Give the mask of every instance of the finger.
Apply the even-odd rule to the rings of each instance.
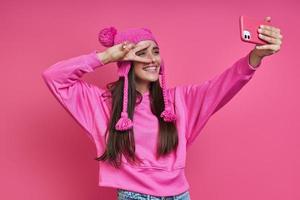
[[[259,38],[260,38],[272,44],[281,44],[281,41],[279,39],[271,37],[265,35],[259,34]]]
[[[271,17],[269,16],[268,15],[265,19],[265,21],[270,22],[271,21]]]
[[[148,58],[144,58],[136,55],[133,51],[133,49],[131,50],[125,55],[123,59],[126,60],[136,61],[141,62],[149,63],[153,61],[152,60]]]
[[[127,43],[129,42],[125,41],[121,43],[119,47],[121,49],[119,50],[126,51]]]
[[[260,33],[264,35],[270,36],[271,37],[277,39],[279,38],[280,40],[282,38],[281,34],[277,32],[271,31],[267,29],[263,29],[259,28],[258,31]]]
[[[280,29],[273,26],[265,25],[261,25],[260,28],[275,32],[280,33]]]
[[[151,43],[146,44],[148,43],[144,44],[136,45],[134,49],[132,49],[132,50],[135,55],[136,52],[146,48],[151,45],[149,44]]]
[[[121,46],[121,50],[127,52],[131,50],[135,45],[132,43],[127,42],[123,42]]]
[[[135,47],[135,44],[131,43],[129,44],[128,44],[126,48],[129,52],[131,50]]]
[[[128,44],[128,41],[124,41],[121,45],[122,50],[123,49],[126,49],[126,45]]]
[[[268,50],[277,51],[279,49],[278,45],[274,44],[268,44],[264,45],[258,45],[254,48],[258,49],[262,50],[260,49]]]

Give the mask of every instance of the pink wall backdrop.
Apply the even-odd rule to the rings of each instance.
[[[238,59],[250,51],[254,45],[241,42],[239,36],[238,17],[243,14],[263,19],[271,15],[273,24],[280,28],[284,37],[280,52],[264,59],[262,65],[253,78],[230,102],[213,116],[193,145],[188,151],[186,174],[191,186],[190,191],[192,199],[219,200],[300,200],[300,122],[300,97],[299,93],[300,79],[299,43],[300,27],[299,16],[300,4],[297,0],[273,1],[208,1],[150,1],[59,1],[20,1],[2,0],[0,4],[1,72],[0,153],[0,199],[11,200],[100,200],[116,200],[116,189],[98,187],[98,163],[94,160],[96,149],[83,130],[63,109],[49,91],[42,79],[41,74],[43,70],[58,61],[90,52],[96,49],[105,50],[97,41],[98,31],[104,27],[114,25],[120,30],[132,27],[149,27],[160,41],[161,52],[166,61],[167,81],[168,87],[184,84],[200,83],[222,72]],[[104,88],[106,83],[117,79],[116,64],[109,64],[91,74],[86,74],[83,79]]]

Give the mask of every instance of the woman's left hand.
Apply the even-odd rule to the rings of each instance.
[[[269,43],[269,44],[260,45],[256,45],[252,53],[256,56],[260,58],[271,55],[279,51],[281,46],[283,37],[281,33],[280,34],[280,29],[273,26],[263,25],[263,27],[258,29],[259,34],[260,33],[259,37]],[[271,17],[267,17],[266,16],[265,21],[270,21],[271,19]]]

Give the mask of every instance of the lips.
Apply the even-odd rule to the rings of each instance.
[[[155,65],[149,65],[145,67],[142,69],[148,72],[157,72],[157,68],[159,68]]]

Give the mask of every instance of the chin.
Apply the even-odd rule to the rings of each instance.
[[[150,77],[146,77],[143,79],[151,82],[154,82],[158,80],[159,76],[157,75],[157,76]]]
[[[139,71],[135,74],[136,78],[140,80],[140,81],[144,81],[145,83],[145,81],[154,82],[158,80],[159,79],[159,75],[158,70],[156,73],[152,73],[146,72],[142,70],[143,71]]]
[[[155,82],[159,79],[151,79],[153,80],[149,80],[149,82]]]

